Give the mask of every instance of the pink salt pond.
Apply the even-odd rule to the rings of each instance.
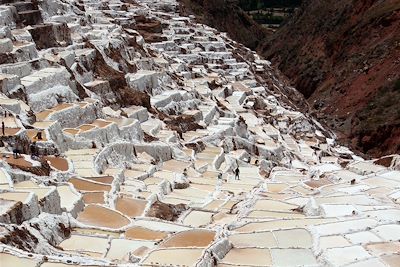
[[[124,216],[110,209],[97,205],[89,204],[91,205],[86,206],[84,210],[78,215],[77,220],[89,226],[106,227],[104,228],[118,229],[127,225],[130,223],[130,220]]]
[[[125,197],[121,197],[117,199],[116,204],[116,209],[122,213],[132,218],[133,217],[139,216],[143,214],[145,208],[147,203],[147,201],[136,199],[129,198]]]
[[[174,235],[166,240],[161,244],[160,243],[160,248],[186,247],[206,247],[210,245],[210,243],[212,243],[215,238],[215,232],[206,230],[189,230],[191,231],[186,231],[178,233]]]

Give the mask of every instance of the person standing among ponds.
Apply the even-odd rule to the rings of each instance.
[[[235,180],[240,180],[239,176],[240,172],[240,171],[238,166],[235,170]]]
[[[30,149],[31,157],[36,157],[38,156],[37,151],[38,153],[37,149],[36,142],[35,140],[29,147]]]

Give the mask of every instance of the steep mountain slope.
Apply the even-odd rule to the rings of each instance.
[[[243,10],[241,10],[235,1],[217,0],[181,0],[181,13],[186,14],[196,14],[196,19],[200,22],[216,28],[221,31],[228,33],[230,37],[237,41],[254,50],[261,45],[263,41],[268,35],[272,33],[271,31],[264,28],[251,19]]]
[[[261,48],[263,54],[274,63],[290,78],[297,89],[302,92],[316,110],[320,118],[340,133],[343,140],[350,142],[353,147],[371,155],[389,154],[400,150],[400,38],[400,1],[396,0],[379,1],[375,0],[358,1],[310,0],[304,2],[302,7],[291,20],[265,42]]]

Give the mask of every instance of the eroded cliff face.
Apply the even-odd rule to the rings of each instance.
[[[343,141],[351,144],[353,148],[371,155],[378,155],[394,153],[400,150],[400,137],[399,133],[400,117],[399,107],[400,95],[400,2],[392,0],[384,1],[329,1],[311,0],[304,2],[302,7],[291,20],[265,42],[261,48],[262,54],[278,66],[280,70],[292,80],[295,87],[306,97],[320,119],[337,131]]]

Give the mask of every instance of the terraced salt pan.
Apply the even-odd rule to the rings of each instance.
[[[33,259],[18,257],[11,254],[5,253],[0,253],[0,262],[2,267],[9,267],[7,266],[14,267],[36,267],[38,263],[39,262]]]
[[[277,212],[270,211],[266,211],[254,210],[256,211],[252,211],[245,217],[250,218],[263,218],[282,219],[286,219],[305,218],[306,216],[304,214],[292,212],[293,213]]]
[[[182,161],[174,160],[170,160],[163,163],[162,170],[167,171],[182,173],[185,168],[189,168],[190,164],[190,163]]]
[[[75,203],[81,199],[81,197],[78,193],[73,191],[69,185],[64,185],[60,186],[57,186],[57,190],[60,197],[60,203],[61,207],[67,209],[65,210],[70,211],[74,209]]]
[[[28,129],[26,132],[26,133],[28,137],[32,142],[37,141],[35,142],[40,142],[40,141],[44,142],[48,141],[46,136],[46,132],[44,131],[39,131],[35,129]],[[38,132],[41,132],[42,134],[42,139],[39,140],[36,136]]]
[[[377,242],[381,242],[382,240],[377,236],[371,232],[367,231],[361,231],[363,232],[359,232],[345,235],[346,239],[347,239],[353,244],[365,244]]]
[[[241,226],[233,230],[241,233],[248,232],[260,231],[275,230],[293,228],[302,228],[306,227],[310,225],[319,225],[325,223],[334,222],[338,219],[312,218],[307,218],[303,219],[283,220],[276,220],[260,222],[251,222],[247,223],[243,226]]]
[[[394,242],[382,243],[377,243],[369,244],[365,245],[365,249],[371,254],[377,256],[379,256],[385,254],[391,254],[398,253],[400,250],[400,242],[396,242],[398,241]]]
[[[83,200],[85,204],[104,204],[105,202],[105,193],[103,192],[85,192],[87,193],[83,193]]]
[[[208,225],[210,222],[211,224],[212,217],[214,214],[215,213],[199,211],[193,210],[195,211],[191,211],[185,218],[184,217],[183,224],[194,227],[198,227]]]
[[[341,266],[365,259],[370,258],[371,256],[363,247],[359,246],[349,246],[351,247],[335,248],[328,249],[323,253],[322,257],[329,263],[335,266]]]
[[[71,251],[84,252],[94,252],[100,254],[104,254],[107,250],[109,246],[107,238],[101,238],[92,236],[78,235],[73,234],[71,237],[61,242],[59,245],[61,247],[65,250]]]
[[[320,266],[316,259],[311,250],[307,249],[271,249],[272,260],[274,264],[272,266],[288,267],[303,266],[311,266],[315,267]]]
[[[266,248],[277,247],[277,241],[276,241],[274,236],[273,236],[272,232],[259,232],[255,233],[237,234],[236,234],[229,236],[229,240],[233,243],[234,247],[240,248],[247,247],[259,247]]]
[[[385,241],[388,242],[392,241],[396,241],[400,240],[400,225],[396,224],[390,224],[386,225],[382,225],[377,227],[372,231],[375,233]]]
[[[329,248],[339,247],[343,247],[350,246],[351,244],[349,241],[342,236],[341,235],[338,235],[334,236],[326,236],[320,237],[319,242],[320,249],[325,250]]]
[[[58,157],[53,157],[47,156],[42,158],[46,159],[45,160],[49,162],[50,166],[60,171],[68,171],[69,167],[68,161],[66,159]]]
[[[190,266],[194,266],[200,259],[203,253],[203,249],[189,248],[178,248],[176,249],[165,249],[155,250],[149,253],[147,257],[141,262],[143,266],[162,266],[171,265]]]
[[[2,192],[4,193],[0,193],[0,199],[2,199],[12,201],[19,201],[23,203],[25,203],[29,198],[30,200],[30,192]]]
[[[223,259],[221,262],[224,264],[242,265],[259,266],[272,266],[272,259],[270,251],[268,249],[250,248],[232,248]]]
[[[118,213],[110,209],[97,205],[89,204],[91,205],[86,206],[84,210],[78,215],[77,220],[87,225],[92,226],[102,227],[114,229],[118,229],[129,224],[130,220]]]
[[[168,234],[167,232],[157,231],[151,230],[143,227],[137,226],[136,226],[126,230],[125,234],[125,238],[137,240],[160,240],[166,238]]]
[[[291,212],[292,210],[297,208],[297,206],[295,205],[290,204],[282,202],[266,199],[262,199],[257,201],[253,208],[255,210],[262,210],[275,211],[282,212],[286,211],[287,212]]]
[[[72,184],[77,190],[82,191],[109,191],[111,190],[111,186],[107,184],[102,183],[98,183],[83,179],[79,178],[71,178],[68,182]]]
[[[149,249],[153,248],[154,244],[154,242],[148,241],[126,240],[128,239],[113,239],[111,242],[110,248],[108,252],[107,253],[106,258],[114,260],[122,260],[129,252],[133,252],[138,249],[144,247]]]
[[[172,223],[160,221],[148,220],[140,220],[136,219],[134,224],[135,226],[139,226],[144,227],[148,229],[156,231],[173,232],[178,232],[188,230],[192,229],[191,228],[187,226]]]
[[[215,238],[215,232],[206,230],[189,230],[191,231],[186,231],[178,233],[170,237],[161,243],[159,247],[162,248],[185,247],[207,247],[212,243]]]
[[[117,199],[116,204],[116,209],[127,216],[132,218],[137,216],[141,216],[143,213],[147,204],[147,201],[136,199],[129,198],[125,197],[121,197]]]

